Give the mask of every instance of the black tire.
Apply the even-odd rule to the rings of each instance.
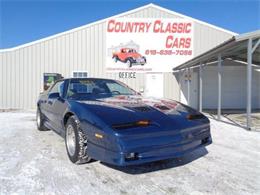
[[[131,68],[132,66],[132,60],[131,59],[127,59],[126,62],[128,66],[128,68]]]
[[[147,63],[147,61],[145,57],[141,57],[143,58],[145,63],[141,64],[142,66]]]
[[[91,161],[91,159],[87,154],[87,149],[86,151],[87,145],[87,138],[86,136],[80,128],[80,124],[78,120],[75,116],[71,116],[68,120],[65,127],[66,128],[65,131],[66,131],[65,136],[65,143],[68,156],[71,162],[75,163],[76,164],[80,164],[87,163]],[[68,128],[71,128],[71,126],[73,130],[71,131],[74,131],[75,139],[75,149],[73,155],[70,151],[69,153],[68,138],[67,131],[69,131]]]
[[[38,106],[37,108],[36,119],[37,129],[40,131],[45,131],[50,130],[44,126],[44,119],[45,121],[44,116],[41,112],[40,108]]]

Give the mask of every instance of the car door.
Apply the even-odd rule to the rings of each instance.
[[[65,81],[63,80],[55,83],[53,87],[50,90],[48,94],[47,102],[46,107],[46,113],[50,124],[55,130],[60,131],[59,118],[61,118],[61,116],[58,116],[63,114],[62,111],[63,110],[65,106],[65,102],[63,94],[64,86]],[[54,95],[57,94],[59,95]]]
[[[67,86],[66,80],[58,86],[58,91],[60,96],[56,99],[53,100],[52,107],[51,106],[52,114],[54,119],[53,124],[57,130],[62,131],[59,133],[62,133],[63,127],[63,116],[67,108],[67,103],[65,97],[66,94],[65,93]]]

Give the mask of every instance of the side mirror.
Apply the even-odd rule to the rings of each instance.
[[[60,97],[60,94],[58,93],[50,93],[48,96],[49,99],[56,99]]]

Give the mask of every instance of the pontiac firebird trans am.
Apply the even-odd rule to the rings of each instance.
[[[52,129],[65,138],[65,143],[69,159],[74,163],[79,164],[89,162],[94,159],[111,164],[122,166],[137,164],[172,158],[179,157],[200,147],[203,147],[211,143],[210,124],[208,118],[193,109],[178,102],[166,99],[159,99],[145,98],[124,84],[118,81],[108,79],[86,78],[71,78],[57,81],[50,89],[41,94],[37,104],[37,126],[39,130],[43,130]]]

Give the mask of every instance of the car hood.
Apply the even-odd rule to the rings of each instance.
[[[160,127],[176,124],[178,123],[178,127],[181,127],[183,124],[183,120],[187,120],[187,115],[191,113],[194,114],[198,114],[198,112],[178,102],[172,100],[166,99],[145,98],[140,96],[125,96],[122,95],[108,98],[97,99],[89,101],[79,101],[80,104],[89,111],[97,116],[102,120],[109,126],[117,124],[122,124],[140,121],[141,120],[148,120]]]

